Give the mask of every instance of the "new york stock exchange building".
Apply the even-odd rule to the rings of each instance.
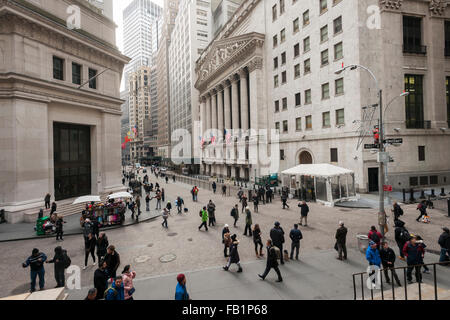
[[[44,197],[48,191],[54,200],[58,201],[88,194],[102,194],[121,189],[120,107],[122,103],[119,93],[123,67],[130,60],[121,54],[115,45],[115,23],[107,18],[96,8],[81,0],[59,1],[2,1],[0,3],[0,119],[2,136],[0,140],[1,159],[0,174],[0,208],[5,210],[9,217],[8,222],[19,222],[21,211],[44,207]],[[80,7],[81,29],[71,29],[66,25],[68,5]]]

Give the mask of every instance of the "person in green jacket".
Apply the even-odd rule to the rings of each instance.
[[[251,212],[249,208],[250,207],[246,207],[245,211],[246,215],[246,224],[244,234],[244,236],[247,236],[247,230],[249,231],[249,235],[251,238],[252,234],[252,228],[251,230],[252,222],[252,217]]]
[[[200,232],[200,230],[202,227],[203,226],[205,227],[206,231],[208,231],[207,222],[209,217],[207,212],[206,207],[202,207],[204,208],[200,211],[200,215],[202,219],[202,223],[198,228]]]

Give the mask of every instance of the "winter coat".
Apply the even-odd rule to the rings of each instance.
[[[301,204],[297,205],[301,208],[301,216],[305,217],[307,216],[309,212],[309,208],[307,204]]]
[[[102,237],[104,238],[99,238],[97,241],[97,255],[100,256],[105,256],[107,252],[107,249],[109,245],[108,239],[106,235]]]
[[[271,229],[270,233],[270,237],[272,240],[274,245],[278,247],[282,245],[285,241],[284,236],[284,232],[282,228],[280,227],[275,227]]]
[[[337,229],[335,237],[337,243],[341,244],[345,244],[346,243],[346,239],[347,233],[348,231],[346,227],[342,226]]]
[[[124,294],[125,300],[127,300],[131,298],[131,297],[128,293],[133,287],[134,289],[133,280],[136,276],[136,273],[133,271],[128,274],[122,274],[123,283],[124,289]]]
[[[450,250],[450,233],[448,233],[444,231],[440,236],[438,242],[438,243],[442,249],[445,249]]]
[[[252,225],[252,217],[251,212],[250,210],[246,210],[246,224],[248,225]]]
[[[202,222],[207,222],[208,220],[208,212],[205,210],[200,211],[202,212]]]
[[[400,205],[396,204],[393,209],[394,210],[393,214],[394,212],[394,217],[398,217],[397,218],[401,216],[403,214],[403,210],[401,209]]]
[[[113,253],[115,254],[106,254],[104,258],[104,262],[105,261],[107,265],[107,269],[112,273],[117,270],[120,264],[120,255],[116,252]]]
[[[261,230],[259,229],[255,230],[253,232],[253,239],[254,243],[256,243],[260,241],[261,241]]]
[[[54,259],[49,260],[48,263],[54,263],[54,267],[55,271],[64,270],[65,268],[65,264],[64,259],[65,261],[65,255],[67,255],[67,254],[66,250],[62,250],[61,247],[57,247],[55,250],[55,254],[53,258]]]
[[[381,259],[379,251],[377,248],[373,249],[369,246],[367,249],[366,254],[366,258],[370,265],[375,265],[379,267],[381,266]]]
[[[272,245],[271,247],[267,247],[267,266],[270,268],[276,267],[280,264],[278,264],[278,258],[275,250]]]
[[[185,286],[179,283],[178,283],[176,287],[175,298],[175,300],[189,300],[189,295]]]
[[[235,241],[231,244],[230,255],[230,262],[232,263],[236,263],[240,262],[240,259],[238,251],[238,247],[239,241]]]
[[[407,259],[406,258],[408,266],[409,265],[413,265],[420,264],[421,262],[422,256],[424,253],[423,246],[420,245],[416,243],[416,244],[417,245],[413,246],[410,241],[409,241],[404,245],[403,249],[403,253]]]
[[[86,237],[87,238],[89,234],[93,234],[93,224],[90,222],[85,222],[83,226],[83,231],[84,237]]]
[[[383,267],[392,267],[394,264],[396,259],[396,255],[393,249],[391,248],[386,249],[382,248],[380,251],[380,255]],[[391,262],[391,264],[388,264],[388,262]]]
[[[123,282],[120,286],[121,287],[116,287],[116,283],[114,281],[111,286],[111,288],[109,288],[106,294],[105,300],[125,300],[124,286]]]
[[[92,236],[91,239],[86,239],[85,242],[85,250],[88,251],[94,251],[96,246],[96,241],[95,237]]]
[[[232,215],[236,221],[237,220],[239,219],[239,210],[235,208],[234,207],[231,211]],[[233,213],[234,211],[234,215]]]
[[[108,274],[106,270],[101,270],[99,267],[94,273],[94,286],[97,290],[97,295],[96,299],[98,300],[104,298],[104,292],[106,291],[108,284]]]
[[[375,234],[377,235],[379,239],[376,243],[379,248],[381,242],[383,238],[383,237],[380,232],[376,231],[370,231],[368,235],[368,238],[373,241],[376,242],[373,239],[373,234],[377,233]]]
[[[404,227],[405,223],[403,221],[399,220],[398,220],[396,221],[395,222],[395,241],[402,246],[410,239],[406,240],[403,238],[405,234],[409,235],[409,234],[408,230]]]
[[[289,236],[293,243],[300,243],[300,241],[303,237],[301,231],[298,229],[292,229]]]

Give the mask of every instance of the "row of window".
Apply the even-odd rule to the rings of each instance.
[[[284,14],[286,12],[285,7],[285,0],[278,0],[278,4],[275,4],[272,8],[272,21],[276,21],[278,17],[278,5],[279,7],[280,16]],[[325,13],[328,9],[328,0],[319,0],[319,10],[320,14],[321,14]],[[309,10],[306,10],[303,14],[303,24],[305,25],[309,24]],[[335,5],[342,1],[343,0],[332,0],[333,5]],[[299,0],[292,0],[292,5],[296,4]]]
[[[345,114],[344,109],[340,109],[335,111],[335,120],[336,126],[341,126],[345,125]],[[331,112],[327,111],[322,113],[322,128],[331,128]],[[288,120],[285,120],[281,122],[275,122],[275,129],[283,133],[288,133],[289,129]],[[305,130],[312,130],[312,115],[305,116]],[[295,119],[295,131],[303,131],[302,121],[303,117],[299,117]],[[282,124],[282,128],[280,128],[280,124]]]
[[[331,148],[330,151],[330,162],[338,163],[338,149],[336,148]],[[284,160],[286,159],[285,155],[285,151],[284,149],[280,149],[280,160]]]
[[[65,68],[65,60],[61,58],[53,56],[53,79],[65,81],[65,76],[64,72]],[[72,62],[72,84],[82,85],[82,65]],[[93,78],[97,76],[97,70],[88,67],[89,84],[89,88],[93,89],[97,89],[97,78]]]

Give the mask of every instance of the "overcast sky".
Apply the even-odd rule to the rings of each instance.
[[[133,1],[131,0],[114,0],[113,5],[114,3],[114,20],[118,27],[116,30],[116,34],[117,44],[120,50],[123,51],[123,10]],[[162,8],[163,4],[163,0],[151,0],[155,3],[161,6]]]

